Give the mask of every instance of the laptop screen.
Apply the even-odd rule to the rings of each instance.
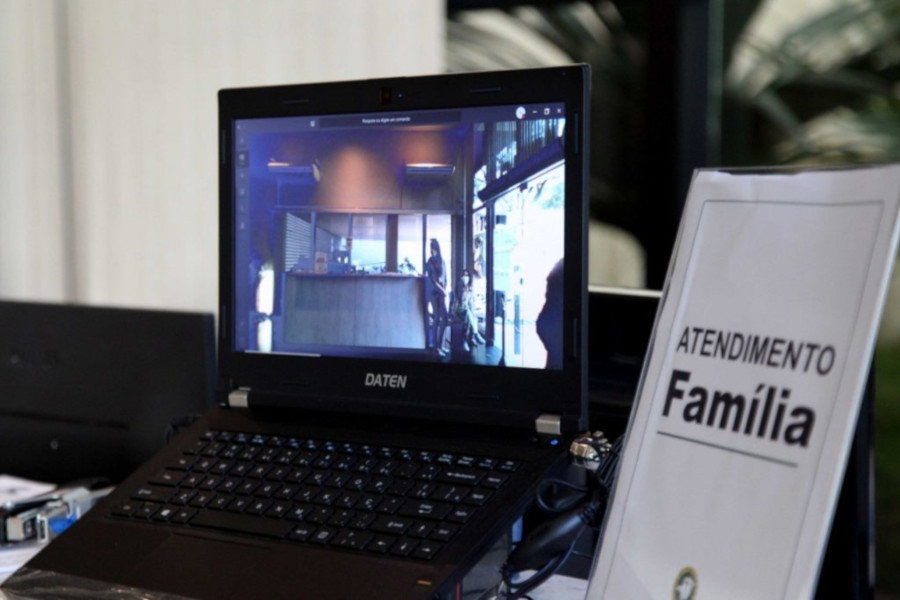
[[[444,109],[238,119],[233,122],[234,257],[234,351],[322,357],[345,357],[558,370],[562,368],[566,113],[564,102],[546,102]]]

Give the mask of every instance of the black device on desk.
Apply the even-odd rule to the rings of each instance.
[[[561,438],[586,427],[586,130],[589,73],[584,65],[553,68],[233,90],[220,92],[220,301],[219,369],[222,406],[200,419],[5,584],[14,587],[35,572],[101,582],[199,598],[364,598],[448,600],[477,597],[499,582],[499,569],[478,569],[504,560],[511,527],[530,503],[540,478],[567,457]],[[477,319],[466,320],[486,340],[464,352],[446,352],[454,334],[446,295],[466,268],[481,280],[471,282]],[[378,273],[321,269],[335,254],[347,264],[385,265]],[[400,255],[417,262],[415,275],[398,263]],[[425,273],[437,284],[426,294]],[[488,302],[502,291],[503,307]],[[476,582],[473,573],[492,573]]]
[[[214,320],[212,314],[5,301],[0,306],[0,473],[60,484],[80,478],[103,477],[117,483],[165,445],[166,431],[172,421],[212,407],[215,369]]]

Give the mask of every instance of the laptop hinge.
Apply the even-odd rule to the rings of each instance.
[[[249,398],[250,388],[246,387],[239,387],[239,388],[230,392],[228,396],[228,406],[232,408],[248,408],[249,404]]]
[[[551,414],[542,414],[537,417],[535,425],[538,434],[549,435],[561,435],[561,418],[559,415]]]

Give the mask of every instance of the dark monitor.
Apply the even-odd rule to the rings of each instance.
[[[592,428],[600,428],[609,436],[616,437],[624,433],[633,403],[647,348],[651,336],[660,294],[656,291],[621,288],[590,286],[589,291],[588,377],[590,421]]]
[[[212,406],[215,365],[214,319],[211,314],[173,312],[0,301],[0,473],[57,483],[88,477],[103,477],[117,483],[164,445],[168,427],[175,421]]]

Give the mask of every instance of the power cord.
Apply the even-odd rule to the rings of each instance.
[[[572,553],[577,539],[586,528],[596,529],[600,527],[614,479],[622,446],[622,437],[611,444],[600,431],[578,437],[570,447],[573,464],[588,471],[588,486],[582,486],[560,479],[550,479],[541,483],[536,493],[536,504],[543,512],[558,515],[536,526],[511,553],[501,572],[508,591],[508,600],[518,600],[528,598],[528,594],[556,573]],[[514,582],[514,576],[525,571],[536,571],[525,580]]]

